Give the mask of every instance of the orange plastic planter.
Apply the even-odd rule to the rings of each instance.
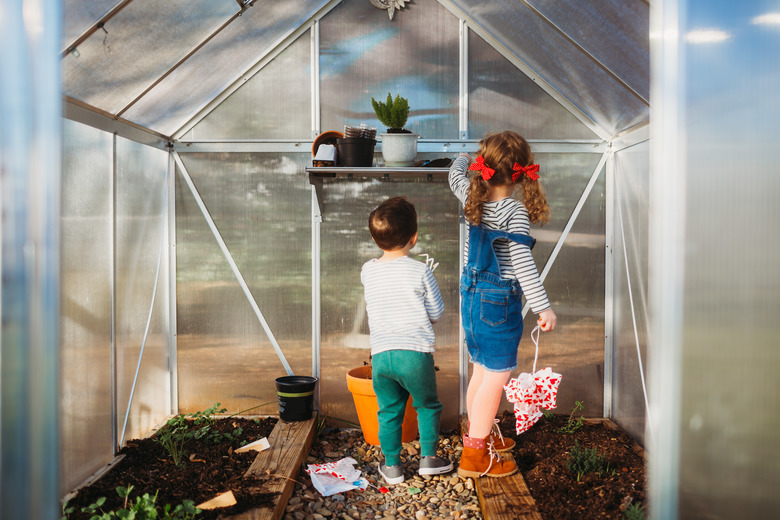
[[[378,430],[378,405],[376,395],[373,389],[371,374],[371,366],[364,366],[351,369],[346,376],[349,391],[352,393],[358,415],[359,422],[366,442],[371,445],[379,445]],[[412,404],[411,395],[408,399],[402,427],[402,443],[410,442],[417,437],[417,415]]]

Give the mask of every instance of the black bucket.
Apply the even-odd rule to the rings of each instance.
[[[314,390],[318,379],[314,377],[293,375],[280,377],[275,380],[278,397],[280,418],[285,421],[303,421],[311,418],[313,411],[313,402]]]
[[[338,166],[355,167],[371,167],[373,164],[376,139],[356,138],[343,138],[337,140],[337,162]]]

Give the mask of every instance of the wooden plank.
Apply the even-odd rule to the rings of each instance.
[[[484,520],[510,520],[514,519],[529,520],[543,520],[538,510],[534,498],[532,497],[520,472],[510,476],[501,478],[483,477],[476,479],[476,488]]]
[[[294,488],[296,478],[302,464],[312,445],[317,420],[316,416],[306,421],[286,422],[280,419],[275,426],[268,439],[271,448],[260,452],[244,476],[254,476],[262,477],[271,474],[274,478],[269,479],[263,490],[269,493],[279,493],[274,509],[262,508],[251,510],[228,518],[235,520],[279,520],[283,515]]]
[[[507,477],[496,478],[490,477],[482,477],[475,479],[475,486],[484,520],[509,520],[513,519],[528,520],[542,520],[541,516],[521,473],[519,471],[515,474]],[[469,420],[464,414],[460,419],[460,425],[462,434],[466,432]],[[505,454],[504,457],[511,457],[511,454]]]

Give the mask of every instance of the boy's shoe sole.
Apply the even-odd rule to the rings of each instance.
[[[404,481],[403,469],[401,467],[401,472],[400,476],[392,476],[392,473],[387,466],[383,463],[379,465],[378,470],[386,482],[388,484],[393,485],[403,483]]]
[[[451,472],[454,468],[453,464],[438,457],[436,458],[442,462],[448,462],[447,464],[439,466],[429,467],[423,467],[421,466],[418,470],[418,474],[423,476],[428,475],[438,475],[445,474]]]

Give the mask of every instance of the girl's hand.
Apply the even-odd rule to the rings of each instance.
[[[539,314],[538,322],[542,331],[550,331],[554,330],[557,322],[557,316],[551,308],[543,311]]]

